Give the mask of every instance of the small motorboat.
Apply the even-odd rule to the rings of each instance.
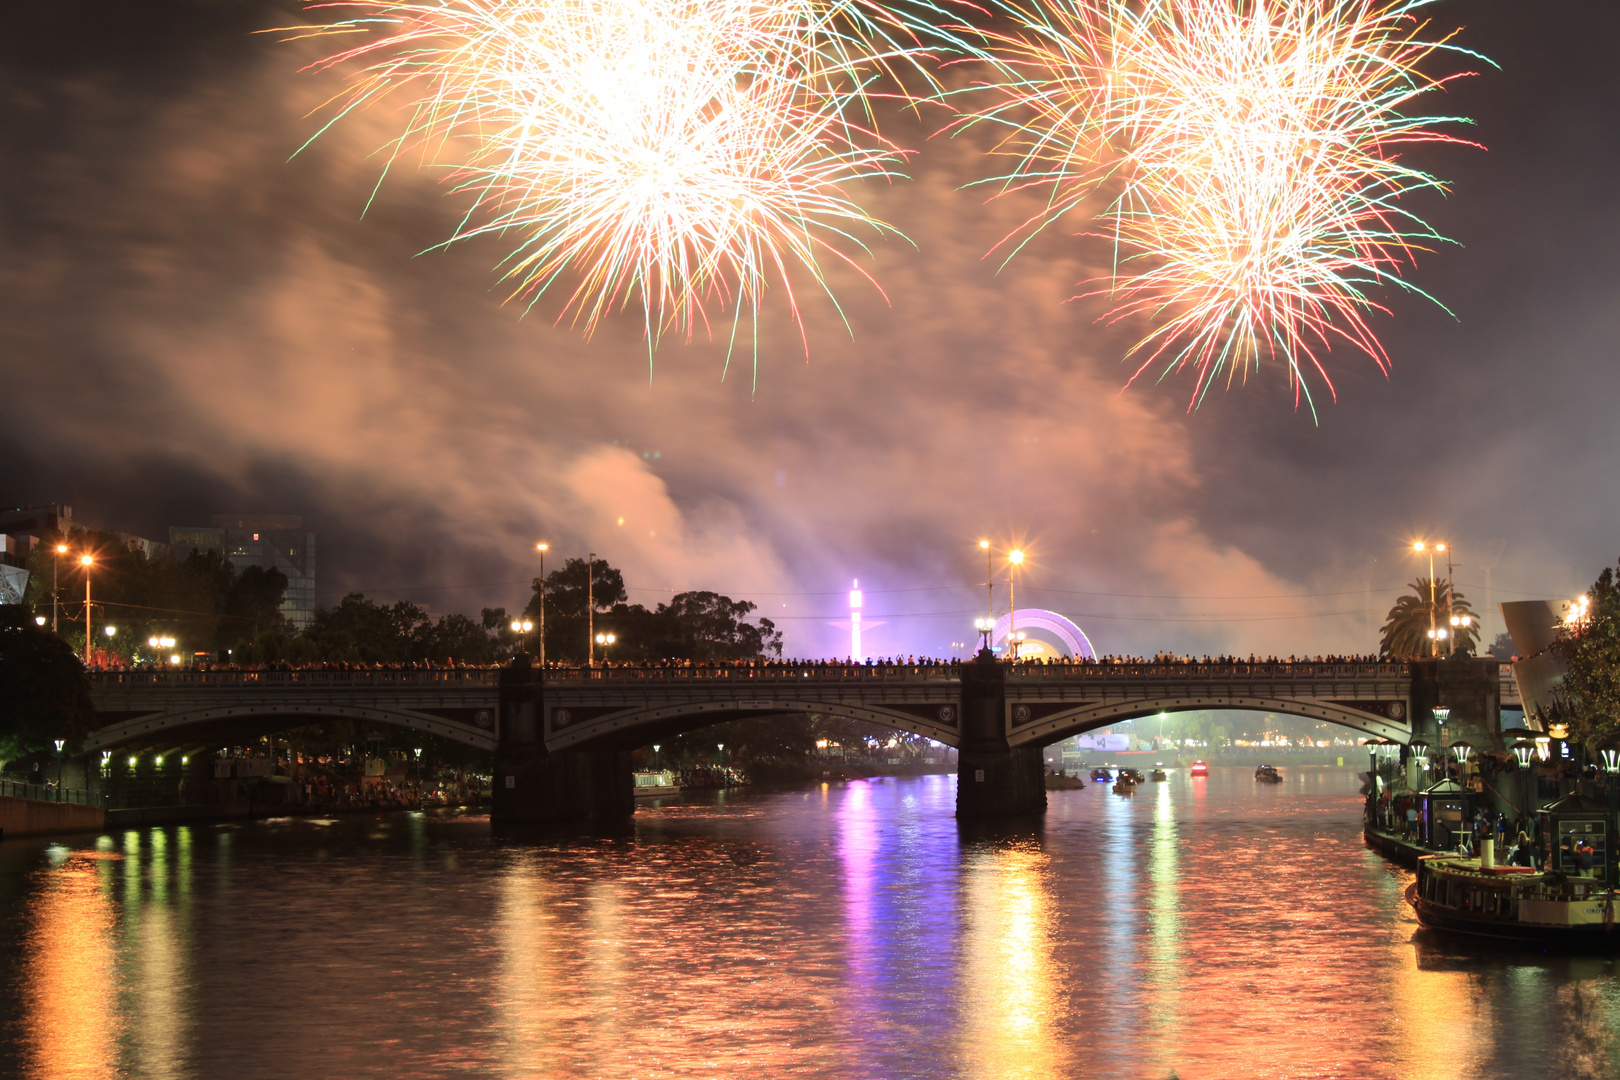
[[[1112,772],[1106,768],[1099,767],[1091,770],[1090,777],[1093,782],[1100,783],[1108,783],[1112,782],[1114,778]]]
[[[1138,785],[1145,782],[1145,778],[1140,770],[1133,768],[1120,768],[1118,776],[1119,780],[1123,781],[1127,780],[1134,785]]]
[[[1281,783],[1283,779],[1278,771],[1274,766],[1266,765],[1261,765],[1256,769],[1255,778],[1256,782],[1269,783]]]
[[[1114,784],[1112,789],[1115,794],[1128,795],[1134,795],[1137,784],[1127,776],[1122,775]]]
[[[1204,761],[1200,760],[1194,762],[1190,768],[1190,774],[1194,777],[1207,777],[1208,773],[1208,766]]]
[[[1149,775],[1152,782],[1161,782],[1167,780],[1167,773],[1161,766],[1156,765]]]

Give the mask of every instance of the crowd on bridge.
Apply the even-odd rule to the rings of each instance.
[[[900,654],[862,659],[846,658],[764,658],[732,660],[656,659],[598,660],[591,667],[598,670],[628,669],[633,670],[851,670],[864,668],[936,670],[954,669],[968,660]],[[1406,662],[1409,658],[1371,655],[1241,656],[1230,655],[1206,656],[1161,653],[1148,657],[1131,655],[998,657],[1001,663],[1023,667],[1097,668],[1130,667],[1277,665],[1285,664],[1352,665]],[[182,665],[91,666],[92,672],[171,672],[232,674],[255,673],[385,672],[396,673],[474,672],[499,670],[506,664],[479,664],[451,659],[441,663],[422,661],[401,662],[325,661],[293,665],[287,662],[245,665],[204,662]],[[556,671],[579,671],[584,665],[566,661],[551,661],[539,666]]]

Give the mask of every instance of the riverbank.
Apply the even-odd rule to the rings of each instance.
[[[0,796],[0,840],[15,838],[97,830],[104,827],[106,812],[100,807],[64,802],[52,802],[8,796]]]

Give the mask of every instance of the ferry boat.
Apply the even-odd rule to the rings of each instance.
[[[1484,840],[1478,859],[1440,854],[1419,857],[1417,879],[1407,888],[1406,897],[1423,926],[1465,934],[1530,941],[1598,944],[1609,948],[1620,947],[1620,934],[1614,933],[1616,894],[1600,878],[1524,867],[1494,865],[1493,841]]]
[[[676,775],[670,771],[646,771],[634,773],[634,798],[647,798],[674,795],[680,791]]]

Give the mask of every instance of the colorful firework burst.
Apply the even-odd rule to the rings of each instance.
[[[1228,384],[1269,360],[1284,362],[1298,404],[1314,372],[1334,392],[1321,358],[1337,339],[1361,350],[1387,371],[1388,357],[1365,318],[1382,307],[1375,294],[1395,287],[1427,296],[1400,276],[1417,251],[1443,238],[1398,201],[1419,189],[1445,191],[1444,183],[1399,158],[1414,143],[1461,142],[1436,128],[1461,118],[1407,115],[1411,102],[1454,78],[1428,76],[1419,68],[1440,50],[1475,56],[1448,43],[1422,40],[1427,26],[1416,14],[1427,0],[1005,0],[1018,29],[996,36],[1003,76],[989,105],[966,119],[1011,125],[999,152],[1017,155],[1018,166],[999,180],[1005,190],[1035,186],[1047,192],[1047,207],[1012,239],[1016,245],[1102,191],[1115,196],[1099,216],[1116,249],[1113,275],[1097,290],[1115,299],[1108,320],[1145,315],[1153,327],[1126,355],[1142,358],[1133,379],[1155,368],[1160,378],[1189,367],[1197,373],[1191,409],[1224,374]]]
[[[772,283],[784,288],[803,337],[791,276],[801,270],[825,290],[824,262],[866,251],[857,234],[891,232],[845,194],[851,181],[895,176],[907,153],[880,136],[871,120],[872,81],[899,59],[917,65],[924,54],[913,24],[859,0],[430,0],[413,4],[378,0],[314,2],[348,17],[303,32],[359,35],[361,42],[312,66],[351,70],[349,91],[335,100],[333,122],[352,110],[388,99],[400,102],[404,129],[386,151],[391,164],[409,150],[451,170],[452,187],[471,196],[471,208],[450,241],[494,235],[513,243],[501,271],[527,306],[551,290],[567,290],[559,315],[592,332],[612,311],[640,308],[650,352],[667,331],[690,337],[720,309],[728,311],[733,335],[745,315],[756,325],[761,296]]]

